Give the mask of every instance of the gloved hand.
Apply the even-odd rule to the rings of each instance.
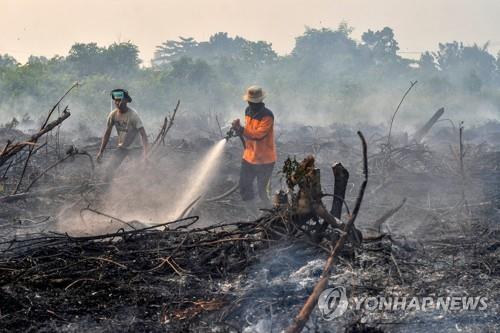
[[[240,119],[235,119],[234,121],[233,119],[232,125],[232,129],[238,130],[241,126],[240,121]]]
[[[240,119],[234,119],[232,123],[232,127],[231,127],[235,132],[237,135],[241,135],[242,131],[243,133],[244,128],[241,126]]]

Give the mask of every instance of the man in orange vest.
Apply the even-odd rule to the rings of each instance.
[[[269,207],[269,197],[267,191],[274,166],[277,159],[274,135],[274,115],[263,103],[265,95],[261,87],[256,86],[252,86],[247,89],[243,99],[248,102],[248,106],[245,111],[245,125],[242,126],[239,119],[233,120],[232,127],[236,133],[244,139],[244,151],[241,166],[239,187],[241,196],[243,201],[250,201],[254,199],[254,193],[253,184],[256,179],[258,192],[260,200],[260,206]]]

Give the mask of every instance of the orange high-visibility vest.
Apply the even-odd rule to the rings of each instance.
[[[277,158],[274,136],[274,114],[261,103],[255,108],[248,107],[245,111],[245,125],[243,133],[243,136],[245,140],[245,148],[243,154],[243,159],[249,163],[254,164],[268,164],[276,162]]]

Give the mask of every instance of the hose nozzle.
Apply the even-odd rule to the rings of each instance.
[[[233,128],[232,128],[227,132],[225,137],[226,141],[229,141],[230,138],[238,136],[235,129]]]

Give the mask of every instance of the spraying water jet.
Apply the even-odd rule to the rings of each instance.
[[[228,140],[224,138],[214,145],[206,154],[193,170],[193,174],[195,175],[186,185],[184,193],[181,195],[179,200],[175,205],[173,216],[174,217],[185,215],[198,203],[216,174],[217,167],[220,161],[220,157],[224,150],[225,145]]]

